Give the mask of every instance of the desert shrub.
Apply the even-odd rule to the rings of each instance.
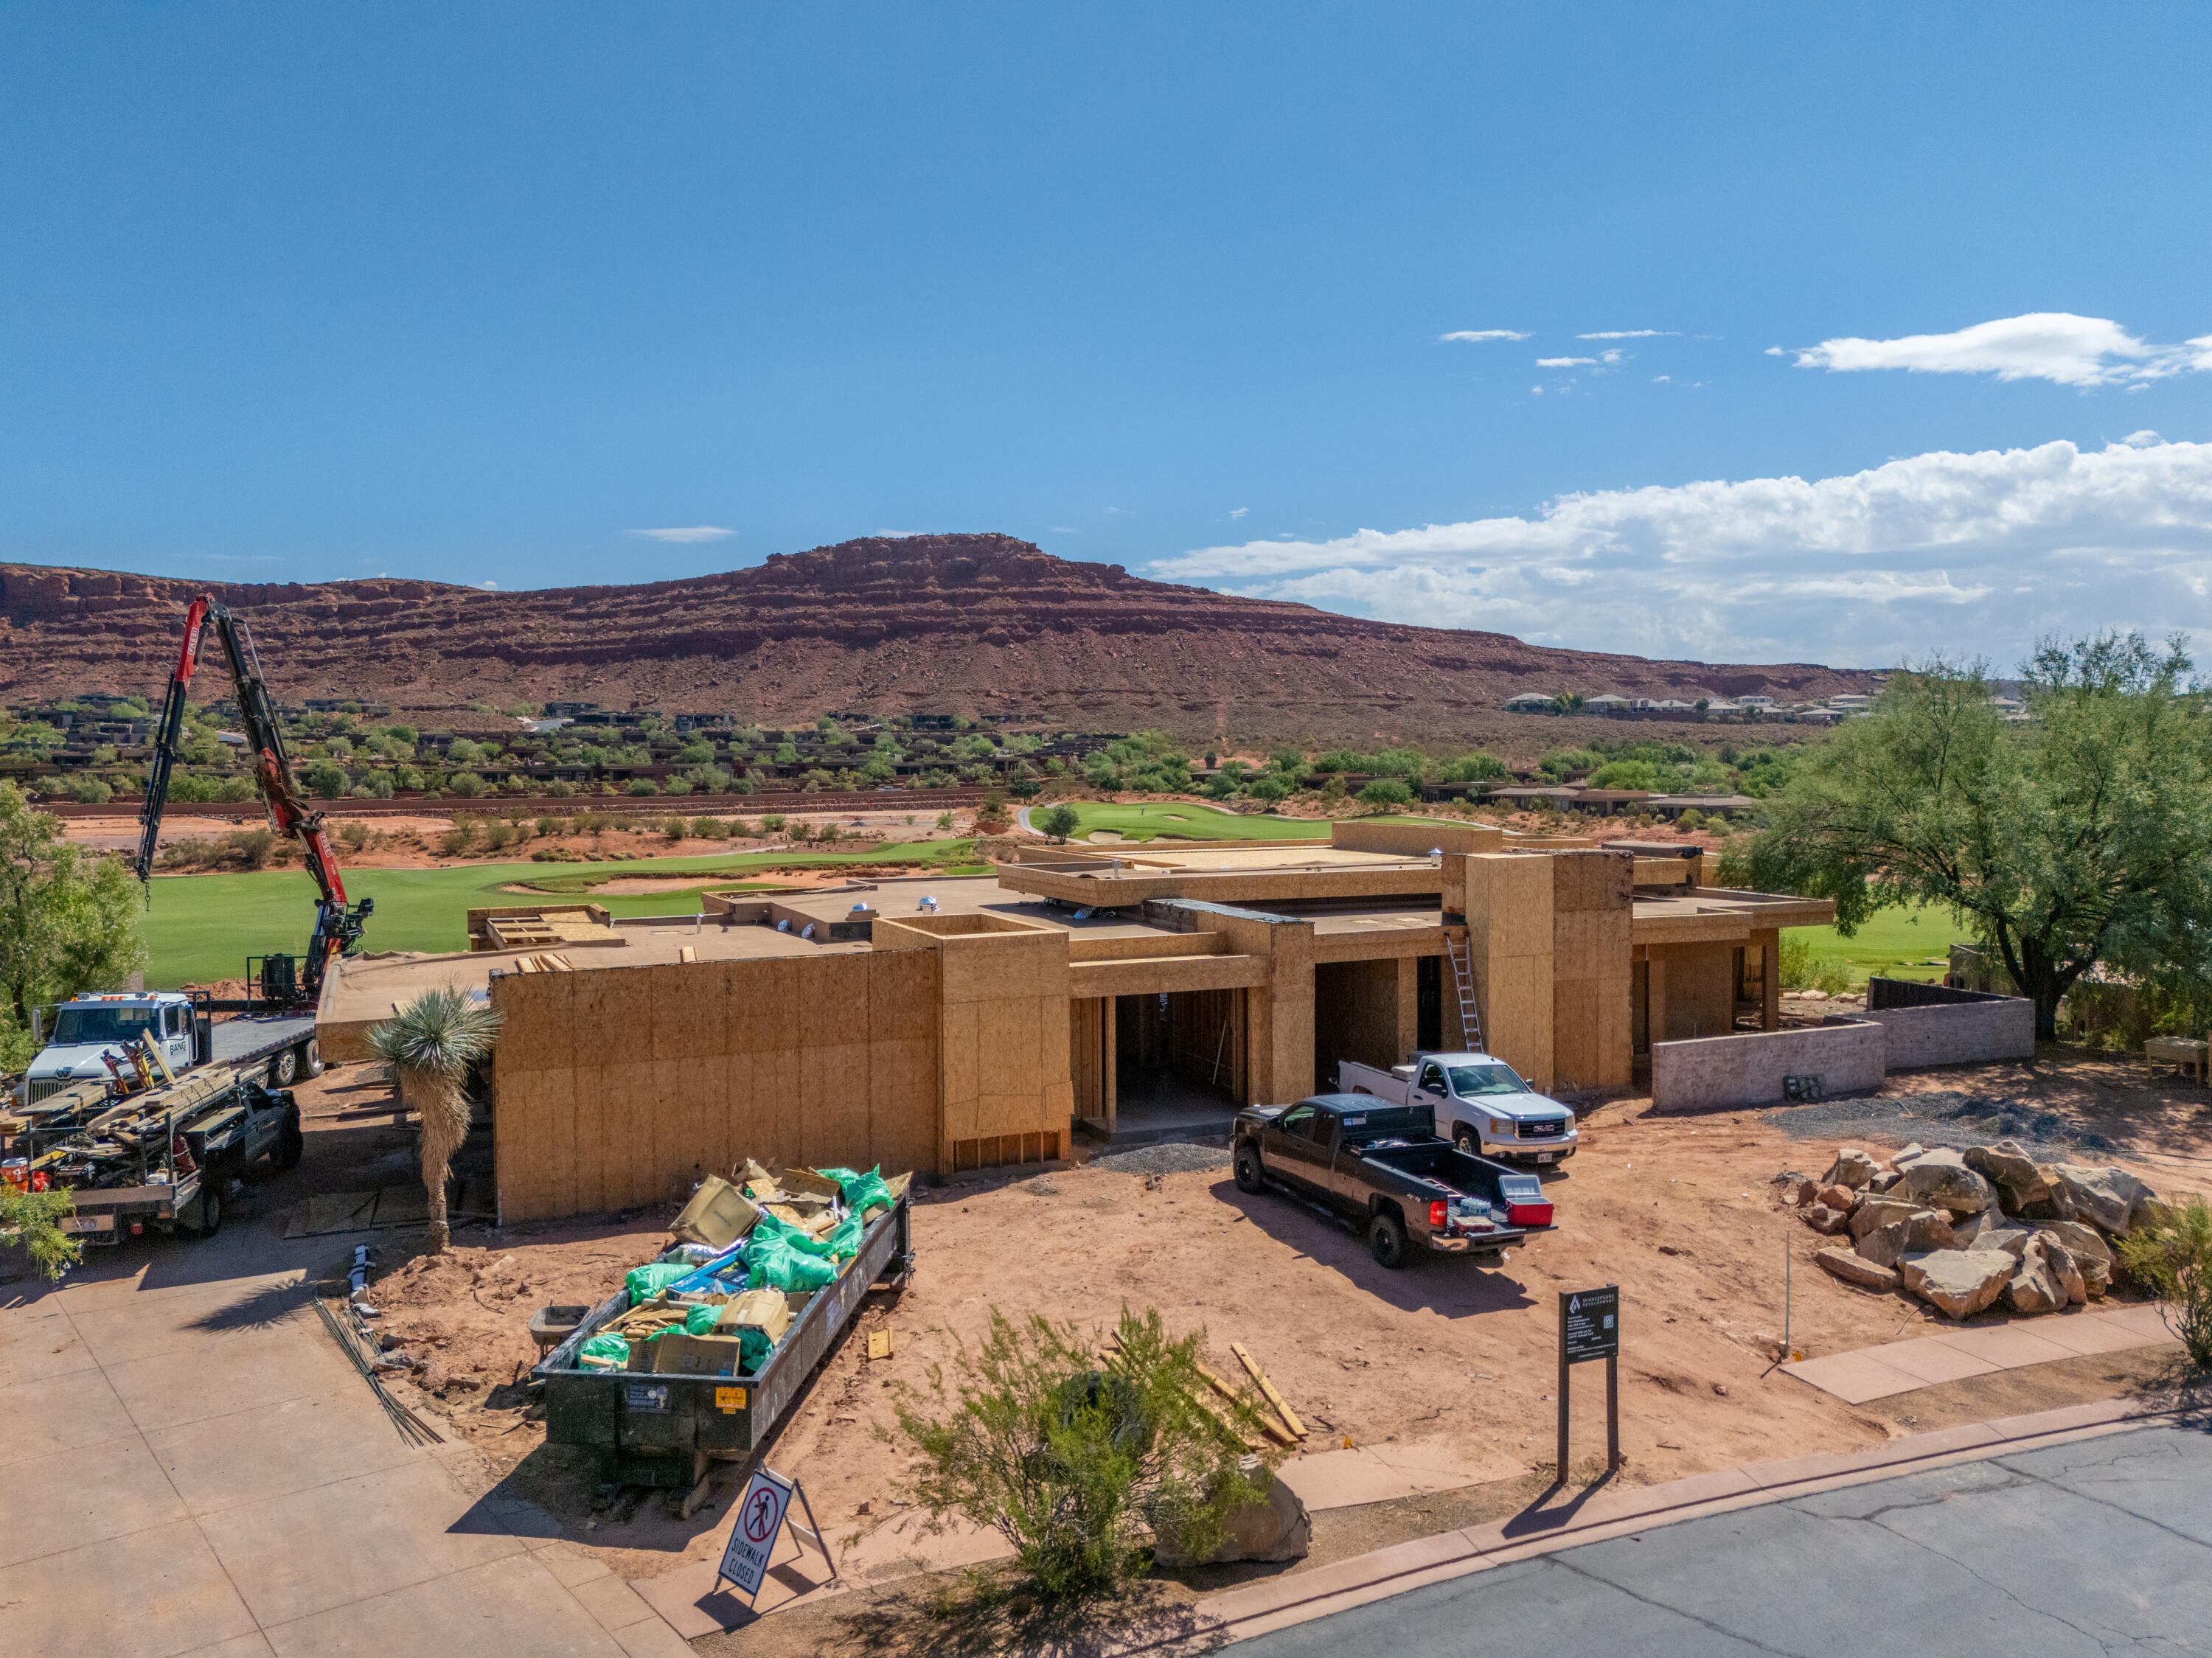
[[[1778,963],[1780,986],[1787,989],[1819,989],[1832,996],[1852,988],[1848,969],[1838,961],[1817,956],[1809,939],[1802,931],[1784,929],[1781,935]]]
[[[549,814],[538,816],[535,824],[537,834],[543,838],[567,833],[568,829],[567,820]]]
[[[763,814],[760,820],[761,828],[764,835],[775,835],[783,830],[787,821],[784,815],[777,813]]]
[[[448,779],[447,788],[452,793],[468,799],[479,798],[487,793],[490,786],[482,776],[473,772],[463,771],[453,774]]]
[[[1249,784],[1245,791],[1251,798],[1270,803],[1279,803],[1295,792],[1294,785],[1285,777],[1277,774],[1266,774]],[[1340,779],[1338,793],[1340,798],[1342,793]]]
[[[684,776],[669,778],[662,786],[661,793],[671,796],[681,796],[687,795],[693,792],[694,784]]]
[[[112,799],[114,792],[111,786],[100,778],[88,774],[82,774],[72,778],[67,785],[67,793],[72,800],[81,804],[106,804]]]
[[[1693,832],[1702,828],[1705,822],[1705,814],[1697,808],[1691,807],[1683,811],[1676,820],[1678,828],[1685,832]]]
[[[2179,1205],[2165,1206],[2150,1224],[2139,1226],[2116,1242],[2119,1255],[2130,1275],[2158,1295],[2167,1327],[2183,1343],[2194,1365],[2212,1370],[2212,1211],[2203,1196],[2196,1196]]]
[[[1146,1528],[1180,1555],[1202,1558],[1218,1544],[1231,1514],[1265,1492],[1241,1465],[1244,1445],[1203,1406],[1202,1333],[1170,1340],[1156,1310],[1140,1316],[1123,1309],[1112,1369],[1097,1369],[1097,1334],[1034,1316],[1018,1326],[994,1308],[981,1345],[959,1345],[949,1381],[943,1365],[932,1365],[925,1389],[899,1388],[896,1404],[899,1435],[920,1456],[902,1492],[940,1524],[955,1514],[998,1531],[1015,1550],[1018,1565],[1042,1597],[1065,1601],[1109,1591],[1142,1570]],[[1221,1406],[1249,1431],[1259,1418],[1243,1402]]]
[[[1363,787],[1357,798],[1361,805],[1373,808],[1389,808],[1407,805],[1413,799],[1412,791],[1405,782],[1395,777],[1385,777],[1374,780]]]
[[[817,842],[824,844],[836,844],[842,838],[842,830],[833,823],[822,824],[816,831],[815,838]]]
[[[62,1230],[60,1222],[74,1212],[74,1194],[67,1191],[33,1192],[0,1185],[0,1238],[19,1244],[47,1279],[57,1279],[82,1256],[80,1241]]]
[[[660,826],[661,832],[670,842],[679,842],[690,836],[690,826],[687,819],[680,816],[672,816],[663,821]]]
[[[488,850],[501,851],[512,843],[515,837],[514,827],[507,822],[495,820],[486,823],[483,831]]]
[[[575,793],[575,786],[566,779],[555,778],[544,782],[537,792],[545,796],[555,798],[568,798]]]
[[[226,849],[221,841],[204,837],[182,837],[161,848],[156,861],[165,865],[178,867],[202,867],[218,863],[225,854]]]
[[[649,778],[638,777],[629,780],[625,791],[632,797],[643,797],[659,795],[661,792],[659,786]]]
[[[259,870],[268,865],[276,850],[277,836],[267,828],[233,830],[223,838],[225,851],[241,859],[249,869]]]
[[[372,836],[368,824],[358,820],[349,820],[338,825],[336,833],[337,839],[349,851],[358,853],[365,848]]]
[[[480,826],[477,819],[470,813],[456,813],[448,829],[441,839],[441,848],[447,856],[460,856],[469,851],[475,842]]]
[[[939,829],[948,830],[953,828],[954,823],[953,815],[950,811],[940,813],[934,826]]]

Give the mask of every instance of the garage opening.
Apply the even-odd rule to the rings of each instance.
[[[1120,1141],[1224,1136],[1236,1111],[1248,1096],[1246,996],[1240,988],[1118,996],[1078,1004],[1072,1023],[1078,1114],[1094,1134]]]
[[[1417,996],[1401,1009],[1401,991],[1414,991],[1417,981],[1412,963],[1386,959],[1322,963],[1316,965],[1314,1013],[1315,1053],[1314,1086],[1318,1092],[1336,1089],[1339,1065],[1346,1060],[1384,1069],[1403,1061],[1416,1034]]]

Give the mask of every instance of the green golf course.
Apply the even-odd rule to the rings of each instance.
[[[1073,839],[1086,840],[1100,830],[1117,835],[1125,841],[1139,842],[1164,837],[1202,841],[1328,839],[1330,821],[1255,814],[1242,815],[1182,800],[1156,804],[1071,803],[1080,821]],[[1039,822],[1047,808],[1032,808],[1032,823]],[[1413,821],[1409,818],[1386,818],[1379,821]]]
[[[1899,979],[1932,980],[1942,977],[1948,946],[1954,942],[1972,942],[1972,933],[1954,923],[1948,912],[1939,908],[1895,908],[1880,911],[1849,938],[1830,927],[1793,929],[1810,939],[1815,957],[1840,963],[1854,983],[1863,983],[1871,975]]]
[[[695,913],[705,890],[738,883],[772,886],[762,871],[848,865],[909,864],[916,872],[984,872],[987,866],[971,865],[974,841],[960,839],[831,853],[641,859],[586,865],[524,862],[471,865],[434,869],[365,869],[344,875],[349,898],[372,897],[376,904],[361,947],[365,950],[457,950],[466,948],[465,913],[468,908],[529,903],[533,896],[501,889],[532,883],[551,902],[588,898],[618,916]],[[146,983],[155,989],[244,975],[248,955],[303,950],[313,923],[315,890],[305,871],[295,870],[159,877],[151,883],[143,928],[150,955]],[[696,888],[640,895],[596,896],[592,889],[613,879],[697,875]]]

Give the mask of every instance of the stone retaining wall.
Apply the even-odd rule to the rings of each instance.
[[[1814,1028],[1660,1042],[1651,1048],[1651,1089],[1655,1110],[1668,1111],[1776,1102],[1784,1099],[1786,1076],[1818,1076],[1823,1094],[1832,1096],[1872,1090],[1884,1078],[1885,1029],[1882,1024],[1856,1017],[1833,1020]]]

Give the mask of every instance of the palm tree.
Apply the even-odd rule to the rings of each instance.
[[[466,1138],[471,1111],[461,1085],[471,1066],[490,1051],[502,1016],[457,986],[426,992],[368,1032],[368,1047],[388,1067],[398,1084],[403,1108],[416,1109],[422,1118],[422,1164],[428,1205],[430,1253],[442,1253],[449,1245],[447,1186],[450,1160]]]

